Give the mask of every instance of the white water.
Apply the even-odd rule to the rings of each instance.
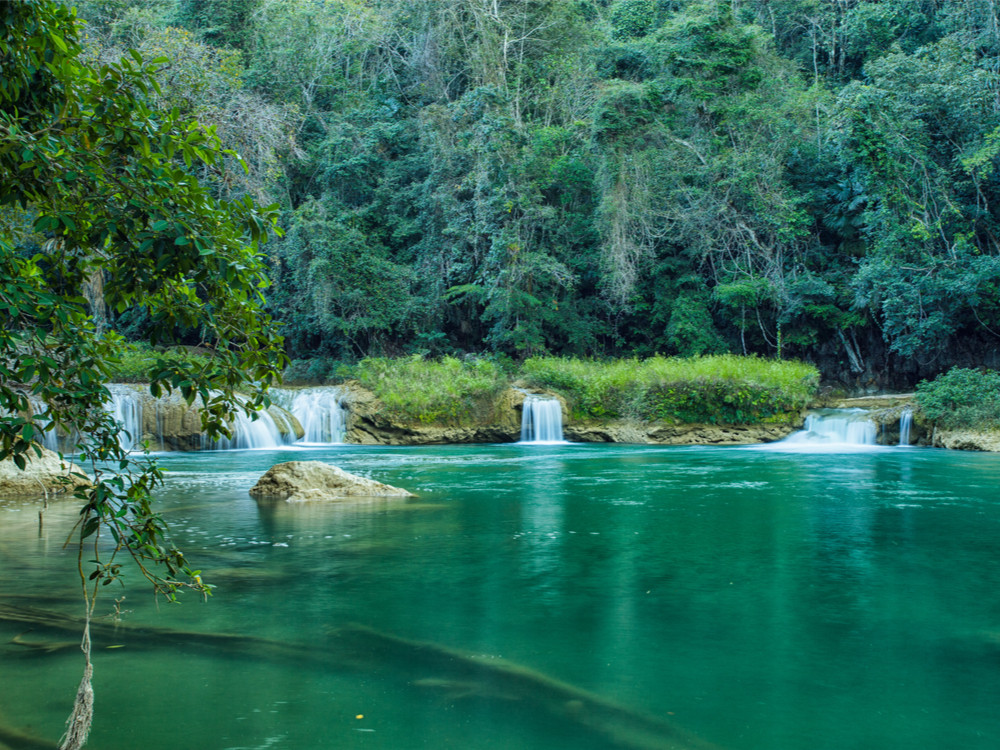
[[[804,429],[779,442],[770,444],[766,447],[773,450],[787,450],[801,452],[838,452],[876,450],[881,449],[876,445],[877,427],[874,421],[868,419],[866,411],[859,409],[852,410],[826,410],[809,414],[806,418]]]
[[[525,399],[523,405],[520,443],[556,443],[565,442],[563,436],[561,404],[558,399],[529,395]]]
[[[232,438],[220,437],[218,441],[210,441],[207,436],[202,436],[202,449],[207,450],[234,450],[257,449],[273,449],[285,444],[278,426],[271,414],[265,410],[261,410],[255,413],[256,420],[239,411],[231,426],[232,430]]]
[[[348,411],[343,403],[344,395],[343,389],[332,387],[320,387],[291,390],[277,389],[271,391],[273,400],[289,411],[300,423],[304,431],[302,442],[316,444],[343,444],[345,435]]]
[[[106,405],[106,410],[111,414],[122,429],[118,436],[119,444],[123,449],[131,451],[140,448],[143,436],[143,411],[142,404],[139,394],[132,388],[126,385],[110,384],[108,388],[111,394],[111,399]]]
[[[910,445],[910,435],[913,419],[913,413],[911,409],[907,408],[902,411],[900,418],[900,434],[899,445],[906,447]]]

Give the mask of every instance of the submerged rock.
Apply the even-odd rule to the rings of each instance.
[[[79,467],[62,459],[57,453],[41,447],[42,455],[38,457],[33,450],[25,454],[27,465],[23,470],[17,467],[12,458],[0,461],[0,496],[11,497],[39,497],[50,494],[72,493],[77,486],[88,486],[90,482]]]
[[[293,461],[278,464],[270,468],[250,491],[250,495],[258,499],[283,500],[290,503],[310,501],[340,500],[356,497],[414,497],[408,491],[352,474],[332,465],[317,461]]]

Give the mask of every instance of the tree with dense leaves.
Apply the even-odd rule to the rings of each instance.
[[[51,0],[0,3],[0,311],[0,456],[23,468],[39,450],[36,442],[45,427],[67,433],[93,476],[90,486],[76,491],[82,505],[76,530],[81,547],[80,574],[90,613],[97,590],[122,575],[119,553],[131,555],[157,592],[172,598],[182,586],[209,593],[207,586],[168,539],[166,525],[153,508],[150,492],[163,478],[155,463],[124,451],[119,426],[103,407],[111,397],[105,385],[126,344],[120,336],[99,326],[82,290],[87,281],[104,278],[102,302],[115,312],[139,305],[148,312],[150,344],[171,344],[178,330],[197,331],[214,356],[203,363],[163,353],[148,374],[152,394],[177,390],[191,403],[200,396],[204,429],[210,435],[226,434],[237,409],[252,412],[266,403],[266,387],[278,377],[283,360],[280,336],[263,310],[266,279],[259,246],[276,227],[273,209],[260,209],[249,197],[229,202],[217,198],[192,175],[198,166],[211,170],[223,157],[215,134],[174,110],[158,111],[148,103],[157,93],[156,73],[163,60],[146,61],[136,51],[116,62],[93,66],[84,61],[79,25],[72,10]],[[78,747],[87,736],[90,656],[64,747]],[[92,568],[85,571],[83,542],[100,552]]]

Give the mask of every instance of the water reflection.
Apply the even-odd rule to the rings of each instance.
[[[626,705],[630,711],[662,717],[731,750],[785,750],[878,747],[993,749],[1000,734],[1000,680],[994,668],[1000,646],[988,635],[1000,630],[995,594],[1000,578],[994,543],[1000,531],[1000,459],[912,449],[845,455],[815,455],[734,449],[599,446],[382,448],[344,446],[308,455],[419,493],[418,500],[356,507],[257,504],[246,492],[269,465],[302,452],[169,456],[163,511],[180,543],[219,586],[212,603],[155,608],[130,588],[130,621],[199,632],[243,633],[274,642],[315,647],[315,664],[289,664],[243,655],[130,647],[100,654],[96,748],[179,747],[385,748],[450,747],[522,749],[608,747],[608,738],[557,720],[525,686],[518,695],[455,671],[466,654],[486,664],[513,663]],[[52,509],[40,536],[34,508],[0,502],[0,600],[61,587],[67,601],[44,603],[74,611],[73,554],[60,548],[76,513],[72,504]],[[21,626],[0,622],[0,670],[11,689],[0,694],[2,713],[47,736],[58,736],[80,672],[72,658],[24,659],[9,642]],[[355,622],[370,628],[382,645],[338,650],[338,635]],[[155,675],[174,700],[148,689],[142,675]],[[166,727],[153,738],[144,730],[152,722]]]

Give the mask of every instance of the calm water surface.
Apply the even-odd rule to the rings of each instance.
[[[913,449],[817,454],[750,448],[679,448],[584,445],[544,446],[500,445],[409,448],[333,447],[326,449],[164,455],[170,473],[161,506],[178,542],[218,588],[208,604],[188,595],[180,606],[156,605],[136,577],[125,591],[110,586],[96,611],[107,616],[119,596],[127,625],[255,636],[262,644],[235,654],[194,637],[187,643],[125,637],[95,648],[96,719],[89,746],[99,750],[310,748],[434,749],[677,748],[712,746],[731,750],[982,749],[1000,748],[1000,456]],[[81,614],[73,573],[76,552],[60,548],[76,512],[70,505],[52,506],[39,533],[35,506],[0,499],[0,602]],[[76,639],[74,635],[0,622],[0,724],[56,740],[80,679],[82,658],[74,647],[48,653],[19,644]],[[271,464],[290,459],[320,459],[419,493],[417,501],[351,507],[258,505],[246,492]],[[621,716],[654,717],[698,739],[619,735],[590,710],[587,695],[612,701]],[[523,679],[470,677],[464,659],[528,669]],[[292,644],[296,649],[277,653],[264,641]]]

